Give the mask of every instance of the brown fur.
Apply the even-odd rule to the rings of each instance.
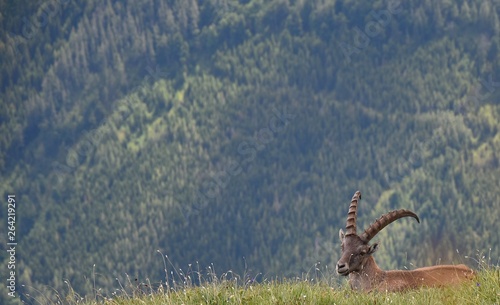
[[[474,271],[464,265],[441,265],[421,268],[413,270],[398,270],[384,271],[379,268],[372,256],[370,256],[362,270],[358,272],[351,272],[349,275],[349,281],[352,289],[368,292],[372,291],[391,292],[402,291],[412,289],[416,289],[420,287],[440,287],[460,284],[475,277]]]

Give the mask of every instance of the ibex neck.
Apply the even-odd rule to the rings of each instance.
[[[385,271],[379,268],[372,256],[370,256],[365,264],[363,269],[358,272],[354,272],[350,273],[349,278],[350,284],[352,289],[357,290],[370,291],[376,288],[377,284],[381,282],[385,276]]]

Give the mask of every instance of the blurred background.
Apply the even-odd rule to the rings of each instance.
[[[109,1],[0,1],[0,192],[2,196],[0,227],[7,228],[7,195],[16,194],[16,269],[18,294],[65,292],[71,288],[81,295],[99,293],[109,295],[128,278],[158,283],[173,279],[173,270],[228,271],[256,280],[301,276],[316,267],[336,281],[334,269],[340,253],[338,230],[344,228],[350,199],[358,188],[364,195],[358,210],[358,230],[362,230],[383,213],[403,207],[417,212],[422,223],[404,219],[390,225],[374,239],[381,246],[375,257],[381,268],[412,268],[441,263],[464,263],[476,269],[482,264],[499,264],[500,159],[500,40],[499,1],[460,0],[456,1],[229,0]],[[1,274],[7,278],[7,245],[0,243]],[[7,293],[0,293],[0,303],[7,302]]]

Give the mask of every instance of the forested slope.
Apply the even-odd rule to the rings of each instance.
[[[310,269],[318,261],[332,269],[339,256],[338,229],[344,226],[349,200],[358,188],[363,194],[359,215],[360,228],[391,209],[408,208],[420,215],[421,225],[402,219],[378,235],[382,250],[375,255],[383,268],[401,268],[438,263],[466,263],[474,268],[478,251],[497,264],[499,256],[500,180],[499,158],[500,93],[498,1],[380,1],[360,3],[356,1],[171,1],[88,1],[84,4],[62,1],[0,2],[2,28],[0,50],[1,79],[0,160],[2,195],[15,194],[18,199],[17,219],[19,285],[64,289],[66,279],[77,292],[88,293],[94,286],[110,292],[124,276],[157,282],[166,279],[160,249],[179,269],[198,264],[202,270],[212,264],[219,271],[248,272],[251,277],[295,276]],[[7,209],[0,210],[2,226],[6,227]],[[1,251],[0,259],[7,261],[7,251]]]

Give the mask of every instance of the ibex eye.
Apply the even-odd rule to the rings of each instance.
[[[359,254],[361,255],[365,255],[366,253],[367,252],[363,251]]]

